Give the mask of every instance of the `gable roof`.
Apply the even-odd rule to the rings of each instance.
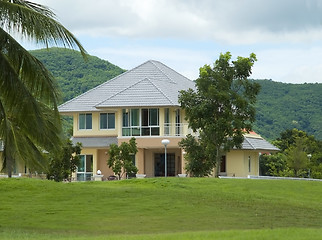
[[[75,98],[74,98],[59,106],[59,111],[63,113],[93,111],[97,111],[101,108],[114,107],[137,107],[160,106],[179,106],[178,99],[179,90],[186,90],[189,88],[194,88],[195,86],[194,82],[158,61],[150,60],[88,91]]]
[[[264,139],[259,135],[254,132],[250,132],[249,134],[245,134],[244,136],[244,140],[242,144],[242,148],[240,149],[249,150],[256,150],[261,151],[276,152],[281,150]]]

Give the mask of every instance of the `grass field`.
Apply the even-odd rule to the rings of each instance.
[[[105,182],[61,183],[31,179],[0,179],[0,239],[131,239],[229,239],[322,239],[322,182],[274,180],[225,179],[202,178],[152,178]]]

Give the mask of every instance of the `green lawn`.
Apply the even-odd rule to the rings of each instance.
[[[223,179],[205,178],[152,178],[105,182],[63,183],[57,183],[49,181],[30,179],[0,179],[0,239],[89,239],[120,239],[242,239],[322,239],[322,182],[275,180]]]

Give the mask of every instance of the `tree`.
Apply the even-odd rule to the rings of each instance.
[[[256,97],[260,89],[260,85],[247,79],[251,74],[253,64],[256,60],[256,56],[252,53],[249,58],[238,57],[236,61],[231,61],[231,54],[228,52],[224,54],[220,54],[219,59],[215,61],[213,68],[208,65],[200,68],[199,78],[196,81],[196,90],[190,89],[180,92],[179,102],[186,113],[186,118],[189,123],[189,127],[195,132],[199,132],[207,163],[214,163],[213,167],[220,165],[222,151],[228,151],[234,147],[241,147],[243,140],[243,134],[250,131],[255,120],[255,107]],[[183,139],[180,143],[185,144],[188,139]],[[217,166],[216,170],[216,176],[218,176],[219,168]]]
[[[115,174],[118,175],[119,179],[121,179],[125,173],[127,176],[135,174],[139,171],[138,170],[133,162],[133,156],[138,152],[135,138],[133,136],[128,143],[124,142],[119,146],[116,144],[111,144],[108,152],[109,156],[107,163],[108,167],[112,169]]]
[[[49,161],[49,166],[47,172],[47,179],[52,179],[58,182],[62,181],[63,180],[71,181],[71,177],[72,175],[76,170],[80,162],[80,158],[79,155],[81,152],[81,145],[82,144],[78,143],[75,145],[73,145],[70,139],[66,139],[65,146],[59,152],[52,154],[50,154]]]
[[[179,146],[185,149],[186,153],[185,157],[187,164],[186,162],[185,168],[188,174],[189,173],[191,176],[196,177],[200,177],[209,176],[211,173],[213,169],[215,159],[212,160],[214,161],[208,161],[207,156],[205,153],[204,148],[202,141],[202,139],[198,139],[198,140],[193,136],[190,134],[188,135],[187,135],[185,139],[179,143]]]
[[[299,177],[300,173],[305,171],[308,165],[308,160],[305,143],[303,138],[296,138],[294,143],[290,148],[285,151],[287,157],[287,161],[288,165],[294,172],[295,177]]]
[[[42,5],[22,0],[0,0],[0,137],[4,143],[4,149],[2,155],[2,159],[6,168],[9,177],[11,177],[14,162],[24,162],[28,167],[36,165],[43,165],[44,162],[43,151],[51,151],[59,146],[61,133],[60,118],[57,108],[57,103],[59,96],[54,78],[41,62],[34,57],[17,42],[10,34],[19,35],[23,38],[34,42],[38,44],[43,44],[48,48],[49,45],[60,45],[73,48],[78,47],[84,57],[86,53],[82,46],[74,36],[55,19],[55,14],[48,8]]]

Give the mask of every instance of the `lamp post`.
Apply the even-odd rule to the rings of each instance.
[[[167,177],[167,145],[171,142],[167,139],[164,139],[160,142],[163,144],[165,148],[165,177]]]
[[[310,160],[312,156],[312,154],[308,154],[307,156],[309,160],[309,164],[310,164]],[[308,178],[310,178],[310,167],[309,165],[308,174]]]

